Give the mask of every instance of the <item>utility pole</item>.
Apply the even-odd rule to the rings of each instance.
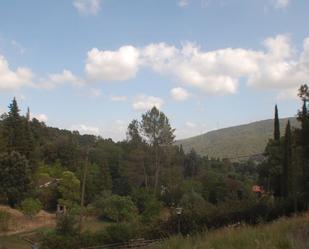
[[[79,232],[81,235],[82,231],[82,227],[84,211],[84,203],[85,191],[87,175],[88,171],[89,157],[89,148],[86,153],[85,163],[83,173],[82,187],[81,198],[80,208],[81,208],[80,212],[79,227]]]

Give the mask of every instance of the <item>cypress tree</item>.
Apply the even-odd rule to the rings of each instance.
[[[292,165],[292,136],[291,132],[290,121],[288,121],[285,131],[284,148],[283,170],[282,181],[283,179],[283,189],[282,187],[283,193],[283,197],[286,197],[292,193],[293,178]]]
[[[280,127],[279,118],[277,105],[275,105],[275,112],[274,127],[274,139],[275,141],[279,141],[280,139]]]

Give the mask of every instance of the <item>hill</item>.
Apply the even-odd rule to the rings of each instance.
[[[256,155],[263,152],[268,140],[273,137],[273,119],[259,121],[243,125],[236,126],[217,130],[186,139],[176,141],[177,145],[182,145],[185,152],[189,151],[193,148],[200,155],[219,158],[229,158],[234,159],[239,157]],[[290,120],[292,126],[295,127],[299,125],[295,117],[290,118],[280,119],[281,134],[284,134],[284,131],[287,121]]]

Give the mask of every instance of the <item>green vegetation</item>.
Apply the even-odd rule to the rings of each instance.
[[[307,86],[301,86],[299,95],[303,102],[303,108],[298,115],[299,129],[287,122],[284,132],[280,131],[279,112],[275,106],[275,118],[273,124],[273,138],[268,141],[261,161],[248,160],[238,161],[202,156],[193,149],[185,153],[183,147],[174,144],[174,131],[164,113],[154,107],[141,116],[141,120],[134,120],[128,125],[127,140],[116,143],[109,139],[48,127],[34,119],[30,120],[29,110],[26,116],[21,116],[15,98],[9,108],[9,113],[1,115],[0,126],[0,203],[22,209],[26,215],[32,217],[42,208],[57,214],[57,223],[53,230],[44,231],[37,235],[43,249],[67,249],[99,245],[115,242],[124,242],[132,239],[145,238],[151,239],[164,237],[178,233],[185,235],[194,235],[208,229],[220,228],[235,223],[258,224],[262,221],[269,222],[282,216],[306,210],[309,202],[309,163],[309,114],[308,109],[309,91]],[[104,226],[100,224],[97,229],[86,229],[85,220],[89,218],[98,223],[100,219],[109,222]],[[239,140],[246,141],[244,129],[232,128]],[[224,154],[229,145],[220,149]],[[240,148],[235,141],[233,148]],[[253,143],[247,141],[247,149]],[[262,124],[261,131],[265,131]]]
[[[185,152],[189,152],[193,148],[199,155],[206,156],[217,158],[229,158],[233,160],[247,160],[250,156],[263,153],[268,140],[273,137],[273,133],[274,127],[273,120],[265,120],[248,124],[216,130],[198,136],[176,141],[177,145],[182,145]],[[299,124],[295,118],[280,119],[281,133],[284,133],[284,128],[289,119],[292,127],[299,127]],[[248,156],[247,158],[239,158],[237,157]]]
[[[271,248],[290,249],[304,249],[309,247],[309,239],[308,235],[309,229],[309,215],[304,216],[300,216],[296,218],[283,218],[271,224],[263,224],[255,226],[246,226],[246,225],[236,228],[225,228],[201,233],[201,234],[188,237],[176,236],[169,239],[158,246],[157,249],[190,249],[194,248],[199,249],[238,249],[259,248],[263,248],[267,249]]]
[[[21,202],[21,208],[23,213],[31,218],[34,216],[41,210],[42,206],[41,202],[39,200],[31,198],[27,198]]]

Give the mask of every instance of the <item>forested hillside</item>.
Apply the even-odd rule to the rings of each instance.
[[[2,114],[0,124],[0,204],[21,210],[27,218],[33,219],[42,209],[56,215],[56,225],[51,231],[35,235],[42,249],[73,249],[118,242],[125,242],[138,238],[155,239],[169,236],[176,233],[189,234],[241,222],[256,224],[262,221],[270,221],[279,217],[308,209],[308,182],[309,114],[308,110],[309,90],[308,85],[302,85],[299,90],[299,95],[303,103],[302,109],[297,113],[297,119],[300,124],[299,128],[292,129],[290,122],[280,129],[279,112],[276,105],[274,120],[265,122],[273,129],[266,126],[264,121],[249,125],[226,129],[221,132],[239,140],[254,130],[264,133],[272,130],[270,138],[265,147],[263,160],[259,162],[250,160],[238,162],[227,159],[219,159],[199,155],[193,148],[186,154],[181,145],[175,145],[175,135],[168,118],[164,113],[155,107],[141,115],[140,120],[133,120],[128,124],[126,140],[116,143],[110,139],[47,127],[44,123],[30,117],[30,111],[23,115],[20,111],[15,97],[11,102],[6,113]],[[10,214],[4,209],[0,209],[0,233],[10,231]],[[90,217],[95,222],[99,223],[100,231],[86,231],[85,226],[85,217]],[[247,135],[247,147],[251,145],[250,135]],[[234,141],[234,148],[238,146]]]
[[[186,139],[176,141],[177,145],[182,145],[185,152],[189,152],[193,148],[199,155],[220,158],[229,158],[234,160],[239,158],[246,159],[250,158],[241,158],[244,156],[249,156],[259,154],[263,152],[268,141],[273,135],[274,126],[272,119],[259,121],[243,125],[216,130],[197,136]],[[290,120],[292,127],[299,127],[299,123],[295,117],[280,119],[280,123],[281,131],[283,132],[288,120]]]

